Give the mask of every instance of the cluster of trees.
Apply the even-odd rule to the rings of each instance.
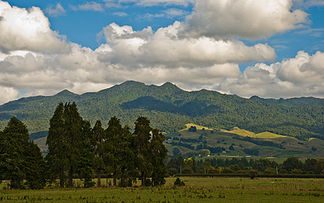
[[[12,188],[22,188],[26,186],[32,189],[39,189],[44,187],[46,182],[44,177],[45,169],[45,162],[39,149],[37,145],[29,141],[29,136],[28,131],[25,125],[20,121],[16,117],[11,118],[3,132],[0,131],[0,181],[8,179],[10,180],[10,184]],[[26,180],[24,184],[22,183]]]
[[[221,173],[236,174],[248,173],[254,171],[260,174],[276,175],[281,174],[311,174],[324,175],[324,159],[306,159],[304,162],[295,157],[287,158],[284,162],[280,164],[273,160],[265,159],[257,159],[235,158],[230,159],[216,158],[202,159],[197,161],[191,158],[187,159],[183,159],[180,155],[180,157],[170,159],[167,164],[168,173],[171,175],[176,174],[223,174]]]
[[[151,185],[155,186],[164,184],[167,171],[164,162],[167,155],[167,151],[163,143],[165,138],[159,129],[151,129],[149,120],[144,117],[138,117],[135,123],[135,130],[131,134],[130,127],[120,125],[120,120],[116,117],[111,117],[106,130],[102,126],[101,121],[98,120],[92,129],[89,122],[85,120],[79,115],[77,107],[75,103],[60,103],[56,108],[54,114],[50,120],[50,126],[47,141],[49,151],[45,158],[43,158],[38,147],[29,140],[28,132],[25,125],[16,118],[12,118],[3,132],[1,132],[0,141],[0,180],[9,179],[11,188],[22,188],[26,186],[33,189],[43,188],[47,182],[52,183],[59,179],[59,183],[60,187],[73,187],[73,179],[77,177],[83,180],[84,187],[90,187],[95,184],[92,180],[95,176],[97,179],[97,185],[100,186],[102,177],[113,177],[113,186],[130,186],[139,178],[143,186]]]

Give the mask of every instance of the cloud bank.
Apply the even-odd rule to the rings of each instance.
[[[219,38],[220,37],[236,37],[250,39],[255,39],[268,37],[274,34],[284,32],[295,28],[301,26],[301,24],[306,22],[307,14],[301,10],[297,10],[291,11],[292,5],[292,0],[218,0],[209,0],[199,1],[197,0],[192,14],[187,17],[188,22],[186,32],[190,32],[193,36],[207,36]]]
[[[81,93],[103,89],[126,80],[135,80],[153,84],[159,84],[170,81],[188,90],[206,88],[247,97],[254,95],[270,97],[313,96],[324,97],[324,53],[318,52],[312,55],[302,51],[294,58],[274,63],[276,55],[275,50],[267,44],[259,44],[247,45],[237,38],[257,38],[264,37],[296,28],[302,23],[306,21],[306,14],[300,10],[291,11],[291,0],[270,1],[258,0],[256,4],[251,4],[252,0],[237,0],[240,10],[230,0],[210,1],[195,1],[194,12],[188,16],[186,22],[177,22],[167,27],[163,27],[154,32],[151,27],[136,31],[130,26],[122,26],[112,23],[103,28],[101,32],[105,42],[95,50],[67,41],[56,32],[50,29],[49,21],[41,9],[34,7],[28,10],[11,6],[7,3],[0,1],[0,85],[0,104],[22,96],[39,95],[51,95],[63,89],[68,89],[77,93]],[[238,63],[259,62],[254,66],[249,67],[241,73]],[[249,12],[253,12],[253,19],[248,16]],[[182,3],[189,2],[179,0],[174,2]],[[242,19],[241,26],[236,19]],[[146,4],[152,1],[139,1]],[[263,62],[272,62],[268,66]],[[272,8],[277,8],[274,14]],[[168,3],[172,1],[158,1]],[[211,23],[211,18],[216,23]]]
[[[295,58],[287,59],[280,62],[269,65],[261,63],[251,67],[248,67],[239,77],[234,80],[224,82],[220,88],[224,91],[238,94],[239,95],[249,97],[255,95],[266,97],[292,97],[309,96],[324,97],[324,52],[318,52],[313,55],[309,55],[307,52],[299,51]]]
[[[49,21],[40,8],[34,7],[27,10],[23,8],[19,8],[10,6],[7,2],[0,1],[0,50],[3,52],[8,52],[16,50],[25,50],[56,53],[57,52],[63,52],[68,51],[68,47],[69,48],[56,32],[51,30]]]

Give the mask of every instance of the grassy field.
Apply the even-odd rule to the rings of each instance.
[[[229,131],[227,130],[220,130],[223,132],[235,134],[241,136],[255,138],[269,139],[276,138],[285,138],[288,136],[279,135],[274,133],[268,132],[264,132],[256,134],[256,133],[242,129],[238,128],[239,127],[234,127],[233,129]]]
[[[79,189],[48,189],[32,191],[28,190],[0,190],[0,201],[7,202],[101,202],[324,202],[324,179],[285,179],[263,178],[257,178],[252,180],[247,178],[203,178],[185,177],[181,179],[185,182],[186,186],[182,187],[174,188],[173,185],[175,178],[168,178],[166,186],[154,188],[143,188],[139,187],[133,188],[101,188]]]
[[[187,127],[179,131],[183,131],[191,129],[189,128],[193,126],[194,127],[196,127],[196,130],[204,130],[202,129],[207,130],[214,130],[211,128],[207,128],[209,127],[201,126],[196,124],[190,123],[185,124],[185,126]]]

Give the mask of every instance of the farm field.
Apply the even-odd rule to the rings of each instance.
[[[250,156],[264,158],[272,157],[279,158],[297,157],[302,158],[318,158],[324,156],[324,140],[315,138],[306,140],[300,140],[296,138],[268,132],[255,133],[247,130],[235,127],[231,130],[221,130],[217,129],[215,130],[207,129],[195,124],[188,123],[185,128],[173,137],[166,135],[166,143],[165,143],[169,156],[174,156],[173,151],[176,147],[185,158],[195,157],[193,158],[199,158],[200,150],[204,148],[211,150],[211,156],[240,157]],[[187,130],[192,126],[196,127],[196,131],[191,131]]]
[[[254,179],[244,178],[205,178],[183,177],[186,186],[174,188],[173,185],[175,178],[168,178],[165,186],[154,188],[149,187],[147,188],[136,187],[130,188],[100,188],[78,189],[59,189],[27,190],[3,190],[1,184],[0,197],[0,202],[324,202],[324,179],[289,179],[267,178],[258,178]]]
[[[196,130],[204,130],[202,129],[207,130],[214,130],[211,128],[207,128],[209,127],[201,126],[196,124],[190,123],[185,124],[185,126],[187,127],[179,131],[184,131],[188,130],[192,127],[196,127]]]
[[[220,130],[223,132],[230,133],[245,137],[258,138],[268,139],[277,138],[285,138],[288,136],[284,136],[269,132],[264,132],[256,134],[256,133],[242,129],[238,128],[239,127],[234,127],[233,129],[229,131],[225,130]]]

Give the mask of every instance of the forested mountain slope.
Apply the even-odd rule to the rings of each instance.
[[[119,85],[97,92],[78,95],[65,90],[53,96],[41,96],[25,98],[10,102],[0,106],[0,125],[1,129],[6,125],[8,120],[13,116],[15,116],[26,124],[30,132],[48,131],[49,120],[53,113],[55,108],[59,102],[70,102],[74,101],[78,106],[80,113],[84,119],[90,120],[93,125],[96,120],[102,120],[104,124],[113,116],[120,118],[123,123],[133,127],[133,122],[139,116],[146,116],[152,123],[153,127],[161,129],[172,136],[182,129],[186,123],[194,123],[217,129],[230,129],[236,126],[240,128],[252,131],[256,133],[268,131],[283,135],[298,137],[300,139],[307,139],[310,137],[315,137],[324,139],[324,100],[315,98],[271,99],[263,99],[255,96],[247,99],[234,95],[229,95],[221,94],[215,91],[202,90],[189,92],[181,89],[171,83],[166,83],[160,86],[150,85],[132,81],[128,81]]]

